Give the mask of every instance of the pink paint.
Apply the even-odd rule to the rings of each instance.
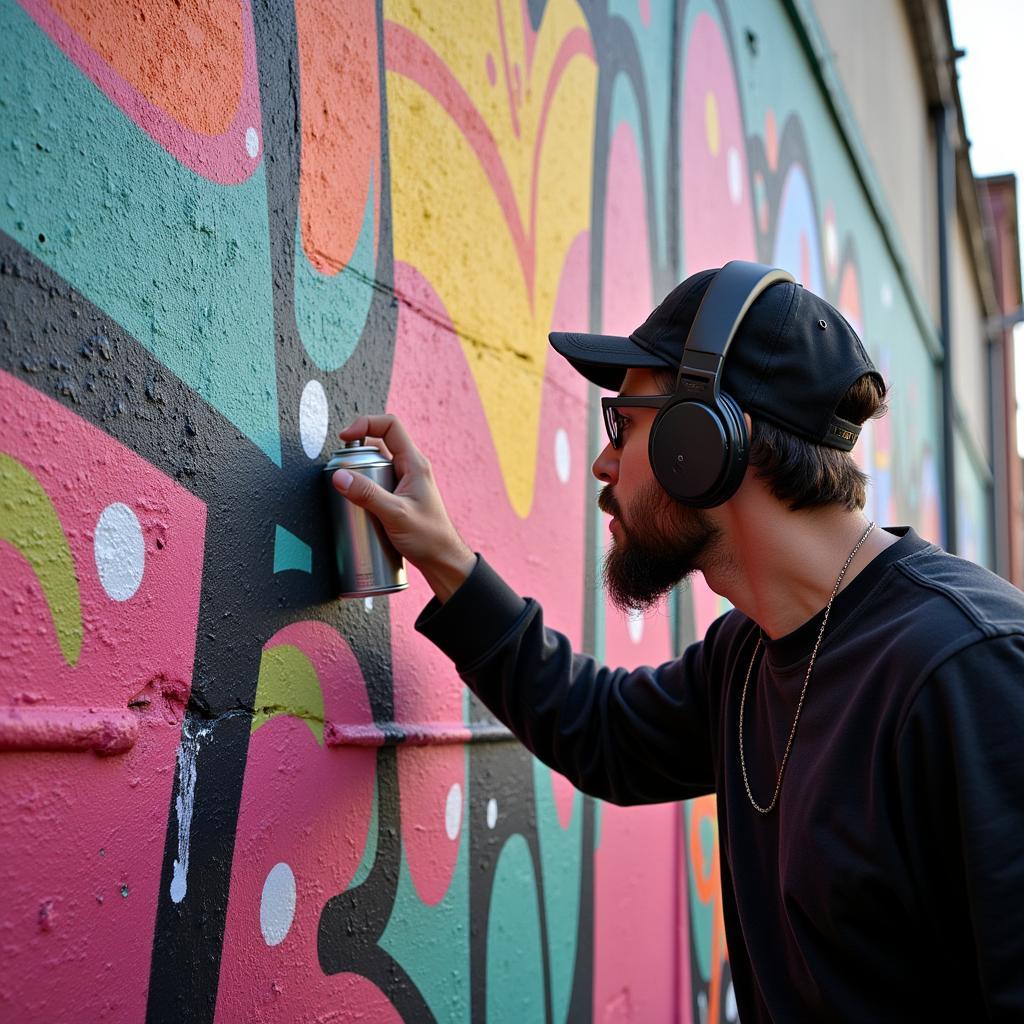
[[[586,456],[586,382],[559,358],[548,359],[544,373],[533,507],[525,519],[520,519],[509,504],[483,408],[461,345],[432,286],[412,268],[396,263],[396,290],[408,299],[400,307],[389,410],[399,415],[428,458],[452,516],[468,543],[484,554],[513,587],[538,598],[549,615],[550,623],[581,642],[584,506],[580,497],[589,468]],[[428,904],[436,903],[448,889],[458,848],[445,829],[445,811],[451,787],[457,783],[465,795],[465,753],[457,748],[423,748],[399,751],[403,838],[410,871],[419,896]],[[391,602],[396,721],[401,722],[448,722],[462,717],[463,687],[449,660],[413,630],[413,621],[431,594],[420,574],[411,572],[409,591]],[[582,235],[570,246],[555,305],[552,330],[580,324],[587,313],[587,236]],[[568,481],[559,479],[554,452],[557,431],[565,431],[570,453]],[[571,816],[571,802],[565,790],[556,790],[561,816]],[[431,309],[429,320],[413,310]]]
[[[350,1004],[365,1009],[391,1005],[369,982],[347,975],[325,976],[318,963],[317,938],[320,915],[327,900],[348,888],[365,850],[372,811],[376,753],[371,749],[320,746],[304,721],[280,715],[256,729],[250,744],[237,827],[217,1005],[217,1021],[255,1020],[288,1022],[316,1017],[327,1006],[342,1006],[349,997],[365,1001]],[[371,730],[373,721],[362,673],[348,644],[333,628],[319,622],[300,622],[285,627],[267,641],[264,650],[286,643],[299,648],[315,666],[323,695],[325,719]],[[296,897],[294,916],[282,941],[269,946],[260,927],[265,882],[273,866],[285,862],[295,877]],[[386,1014],[369,1019],[394,1020]]]
[[[670,1019],[685,1024],[691,1023],[688,921],[682,878],[685,870],[681,849],[680,806],[671,804],[626,808],[606,804],[601,807],[600,840],[595,856],[594,907],[594,1019],[619,1024]]]
[[[628,335],[645,320],[660,296],[654,296],[653,291],[643,169],[632,128],[627,122],[616,125],[609,151],[604,221],[605,227],[603,260],[602,331],[609,334]],[[672,648],[667,604],[662,605],[631,625],[627,616],[606,601],[605,610],[605,661],[611,665],[633,666],[649,661],[656,663],[671,657]],[[611,536],[606,534],[606,547],[612,543]],[[598,443],[604,446],[603,434]]]
[[[859,336],[863,337],[864,325],[859,283],[856,265],[851,261],[844,265],[840,282],[837,307]]]
[[[686,47],[681,140],[683,235],[684,268],[687,275],[707,267],[717,267],[732,259],[756,259],[753,210],[750,195],[745,138],[735,73],[720,26],[709,14],[703,12],[695,17]],[[708,94],[712,94],[717,112],[717,153],[709,148],[706,108]],[[738,203],[730,191],[730,151],[735,152],[741,186]]]
[[[13,413],[0,419],[0,448],[30,470],[52,501],[69,545],[80,594],[84,631],[81,652],[73,668],[62,656],[42,588],[25,559],[9,544],[0,542],[0,630],[5,657],[0,660],[0,705],[47,724],[44,733],[59,727],[68,742],[64,752],[35,751],[3,754],[4,784],[0,789],[0,884],[5,894],[5,997],[23,1019],[143,1019],[168,811],[184,706],[190,692],[201,577],[206,514],[203,503],[130,450],[28,386],[0,372],[0,407]],[[131,599],[111,600],[98,577],[92,534],[102,511],[116,501],[129,505],[141,524],[145,561],[141,582]],[[116,717],[116,729],[135,733],[135,742],[124,752],[102,757],[78,743],[93,710]],[[117,985],[96,965],[118,964]],[[39,928],[40,906],[48,903],[47,928]]]
[[[527,76],[531,74],[536,47],[538,33],[533,28],[530,15],[528,0],[518,0],[521,24],[521,28],[524,44],[524,51],[526,60]]]
[[[518,105],[521,101],[518,92],[518,81],[514,81],[513,76],[510,70],[509,59],[501,0],[496,0],[496,17],[507,95],[507,102],[513,133],[518,139],[520,135],[520,127],[517,110]]]
[[[558,822],[563,829],[568,829],[572,821],[574,811],[578,804],[579,793],[573,785],[565,777],[554,771],[549,771],[549,775]]]
[[[241,17],[243,37],[243,63],[242,86],[238,107],[230,126],[220,135],[207,135],[184,126],[149,100],[117,71],[95,50],[44,0],[18,0],[27,12],[91,81],[136,124],[171,155],[194,172],[219,184],[238,184],[248,179],[262,160],[262,125],[251,0],[241,0]],[[247,131],[256,130],[257,152],[254,158],[247,150]]]

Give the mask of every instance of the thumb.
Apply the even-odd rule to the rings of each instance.
[[[366,509],[379,517],[385,517],[393,508],[396,500],[391,493],[362,474],[355,474],[340,468],[332,475],[332,484],[342,494],[355,505]]]

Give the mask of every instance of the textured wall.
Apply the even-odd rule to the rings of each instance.
[[[1,1018],[14,1020],[715,1021],[735,1019],[718,892],[714,800],[630,810],[596,804],[493,731],[448,664],[411,629],[428,591],[418,578],[398,597],[336,602],[319,472],[334,433],[356,413],[386,407],[402,415],[427,453],[463,534],[580,645],[616,664],[663,660],[709,624],[722,603],[699,584],[657,614],[626,618],[608,607],[593,581],[605,539],[588,467],[600,444],[595,392],[547,353],[549,329],[630,330],[684,273],[737,256],[781,263],[843,308],[898,387],[895,414],[868,429],[859,456],[875,477],[871,510],[940,536],[932,366],[782,5],[640,0],[579,7],[567,0],[478,3],[298,0],[293,4],[0,1],[0,744]]]

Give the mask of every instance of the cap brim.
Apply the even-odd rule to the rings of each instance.
[[[663,359],[641,347],[628,337],[591,334],[554,332],[549,335],[550,344],[562,356],[586,379],[606,390],[619,391],[627,370],[631,368],[663,369],[668,365]]]

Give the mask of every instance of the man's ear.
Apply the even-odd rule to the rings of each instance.
[[[743,418],[747,428],[748,438],[752,433],[752,421],[751,417],[747,412],[743,412]]]

